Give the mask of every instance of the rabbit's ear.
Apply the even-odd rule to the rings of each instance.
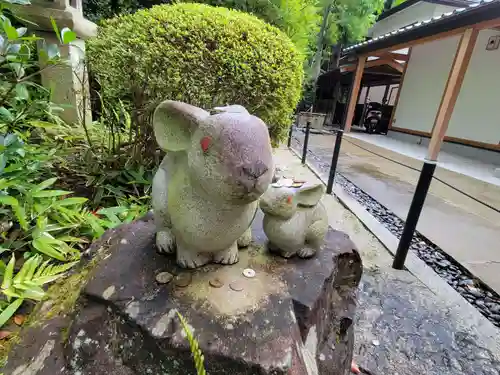
[[[208,112],[200,108],[181,102],[168,100],[161,103],[156,109],[153,116],[153,124],[155,137],[160,147],[165,151],[180,151],[185,150],[189,147],[191,140],[191,136],[198,127],[200,122],[204,119],[209,116]]]
[[[313,207],[319,202],[325,191],[324,184],[316,184],[314,185],[310,185],[300,188],[296,194],[298,206],[309,207]]]

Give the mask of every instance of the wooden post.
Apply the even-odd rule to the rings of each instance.
[[[371,86],[367,86],[367,91],[366,89],[365,97],[363,103],[364,104],[366,104],[367,100],[369,96],[369,91],[370,93]]]
[[[392,128],[393,122],[394,122],[394,118],[399,100],[407,69],[410,62],[411,55],[412,51],[412,49],[410,46],[408,53],[408,59],[406,63],[402,74],[400,80],[398,87],[398,91],[397,91],[395,100],[394,104],[389,123],[389,129]]]
[[[380,104],[385,105],[386,105],[388,101],[388,97],[390,86],[389,84],[385,86],[385,88],[383,96],[382,103]]]
[[[448,79],[436,117],[427,155],[427,159],[431,161],[436,161],[455,105],[465,76],[478,35],[479,30],[470,28],[465,31],[461,37],[449,75]]]
[[[360,56],[359,55],[351,93],[349,100],[346,119],[345,121],[344,132],[349,132],[351,128],[352,122],[354,115],[360,89],[362,77],[366,60],[366,56]]]

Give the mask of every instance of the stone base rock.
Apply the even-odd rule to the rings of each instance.
[[[156,254],[154,247],[154,226],[152,221],[139,221],[123,227],[113,236],[101,239],[108,244],[106,256],[91,271],[89,280],[82,290],[73,313],[52,317],[43,323],[24,329],[19,344],[14,347],[3,373],[15,375],[92,374],[98,375],[155,374],[181,375],[196,373],[188,342],[177,315],[177,311],[185,317],[205,356],[205,367],[209,374],[248,375],[263,374],[313,375],[345,375],[350,367],[353,347],[353,322],[357,288],[362,272],[361,260],[353,244],[344,233],[329,229],[324,249],[314,258],[309,260],[295,258],[287,260],[267,254],[261,225],[262,217],[259,213],[254,224],[254,244],[241,251],[239,263],[231,266],[210,265],[194,271],[186,271],[176,266],[174,258]],[[160,284],[154,279],[159,272],[168,272],[177,276],[167,284]],[[242,273],[248,267],[256,272],[255,277],[247,278]]]

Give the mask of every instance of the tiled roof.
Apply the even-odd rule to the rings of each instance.
[[[480,2],[477,0],[405,0],[400,4],[389,9],[380,14],[377,21],[379,21],[383,19],[391,16],[399,12],[420,2],[424,2],[450,6],[457,7],[464,7],[472,3]]]
[[[394,38],[395,41],[406,34],[422,30],[431,26],[439,26],[441,23],[444,24],[451,21],[456,18],[460,18],[466,14],[481,10],[487,11],[490,6],[500,6],[500,0],[483,0],[477,3],[473,3],[465,7],[454,9],[454,10],[426,20],[416,22],[380,36],[364,41],[343,49],[342,53],[345,54],[353,53],[360,49],[364,49],[369,46],[379,44],[384,41],[388,43],[390,39]],[[443,29],[442,31],[447,31],[447,29]]]

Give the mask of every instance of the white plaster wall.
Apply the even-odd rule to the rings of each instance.
[[[489,36],[500,35],[500,30],[483,30],[479,34],[469,65],[446,135],[454,137],[483,142],[490,144],[499,144],[500,140],[500,76],[499,72],[500,62],[500,50],[487,51],[486,47]]]
[[[367,87],[362,87],[358,100],[358,103],[356,104],[364,104],[366,93]]]
[[[453,60],[458,43],[460,37],[453,37],[424,44],[413,47],[407,69],[401,89],[401,93],[394,118],[393,126],[408,129],[427,132],[431,131]]]
[[[371,87],[368,97],[369,96],[370,101],[375,102],[382,103],[382,101],[384,94],[385,90],[385,86],[372,86],[374,87]]]
[[[500,31],[490,30],[482,30],[479,35],[467,72],[450,121],[446,136],[498,145],[500,141],[500,116],[499,112],[500,86],[500,75],[497,70],[500,65],[500,50],[489,51],[485,49],[489,36],[500,35]],[[411,56],[402,87],[399,101],[396,111],[393,126],[418,131],[431,132],[458,43],[459,37],[454,37],[414,47]]]
[[[370,37],[376,37],[408,25],[414,22],[431,18],[435,16],[436,4],[424,2],[419,2],[378,22],[370,29],[369,34]]]
[[[368,96],[369,100],[381,103],[384,94],[385,88],[385,86],[371,86],[370,89]],[[365,100],[366,93],[367,87],[363,87],[361,93],[359,97],[358,104],[364,104]]]
[[[385,86],[372,86],[370,89],[368,97],[369,97],[370,101],[373,101],[381,103],[384,95],[385,90]],[[367,87],[363,87],[361,90],[361,93],[359,97],[358,104],[364,104],[365,100],[366,93]],[[389,104],[394,106],[395,99],[397,94],[397,90],[393,90],[393,95],[389,98]],[[396,84],[390,86],[388,94],[389,96],[391,92],[391,89],[399,86]]]
[[[398,84],[394,85],[391,85],[391,87],[389,93],[389,100],[388,104],[390,105],[394,105],[396,100],[399,86]]]

